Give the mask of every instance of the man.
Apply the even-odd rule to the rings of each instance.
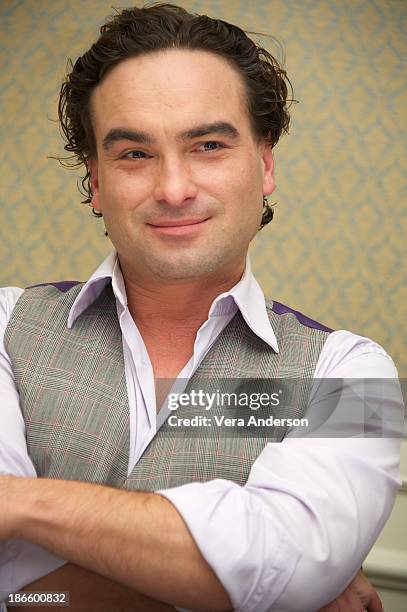
[[[30,583],[30,588],[73,590],[80,580],[94,580],[102,593],[99,609],[108,590],[117,582],[130,590],[118,592],[119,609],[150,609],[154,600],[193,610],[317,610],[339,597],[333,608],[381,610],[376,594],[355,575],[389,515],[398,485],[398,441],[394,439],[300,439],[285,429],[270,428],[263,438],[233,437],[191,438],[182,434],[173,437],[162,401],[161,379],[296,378],[396,377],[395,366],[383,349],[371,341],[344,331],[335,332],[277,303],[267,303],[251,272],[247,252],[251,240],[272,215],[263,200],[275,190],[272,149],[288,126],[286,75],[266,51],[258,49],[238,27],[168,5],[124,10],[102,28],[99,40],[77,61],[61,90],[60,115],[68,149],[88,169],[84,182],[95,213],[102,215],[115,251],[86,283],[4,290],[2,304],[4,343],[0,357],[4,429],[0,447],[1,468],[0,490],[1,589],[12,592]],[[298,401],[289,415],[302,417],[311,408]]]

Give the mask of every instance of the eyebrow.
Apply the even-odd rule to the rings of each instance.
[[[218,121],[215,122],[199,125],[183,132],[177,135],[177,141],[185,141],[190,140],[211,134],[218,134],[236,140],[241,136],[236,127],[227,122]],[[156,142],[154,138],[145,132],[135,130],[131,130],[119,128],[112,128],[104,138],[102,144],[104,149],[107,150],[116,142],[123,140],[127,140],[141,144],[151,145]]]

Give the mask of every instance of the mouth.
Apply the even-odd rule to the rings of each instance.
[[[154,223],[149,223],[147,224],[155,231],[161,234],[172,236],[189,235],[198,232],[201,228],[201,226],[210,218],[190,218],[188,219],[182,219],[163,221],[158,221]]]

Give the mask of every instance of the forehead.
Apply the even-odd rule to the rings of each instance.
[[[228,121],[237,124],[240,130],[245,124],[249,128],[244,84],[241,76],[224,58],[205,51],[171,49],[124,60],[112,69],[92,93],[90,102],[92,119],[97,142],[111,129],[118,126],[140,128],[155,132],[164,131],[169,134],[172,130],[176,132],[196,123],[216,121]]]

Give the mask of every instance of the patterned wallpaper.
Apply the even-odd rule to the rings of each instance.
[[[407,2],[401,0],[246,0],[179,0],[184,7],[235,22],[247,29],[273,34],[283,43],[287,67],[298,103],[293,109],[292,129],[276,149],[277,184],[275,221],[260,233],[252,249],[253,267],[267,294],[336,329],[346,328],[379,341],[393,357],[402,376],[407,376],[406,333],[406,222],[405,189],[406,162],[403,134],[407,110],[405,61],[407,49],[405,34]],[[76,186],[78,172],[65,169],[47,156],[62,154],[62,142],[55,119],[58,92],[68,57],[76,58],[93,41],[105,16],[112,13],[111,0],[0,0],[0,76],[1,138],[0,161],[1,177],[0,200],[0,285],[26,285],[53,280],[86,278],[110,249],[101,221],[92,218],[88,207],[81,205]],[[280,53],[271,40],[263,37],[258,39],[274,53]],[[120,1],[119,6],[130,6],[132,2]]]

